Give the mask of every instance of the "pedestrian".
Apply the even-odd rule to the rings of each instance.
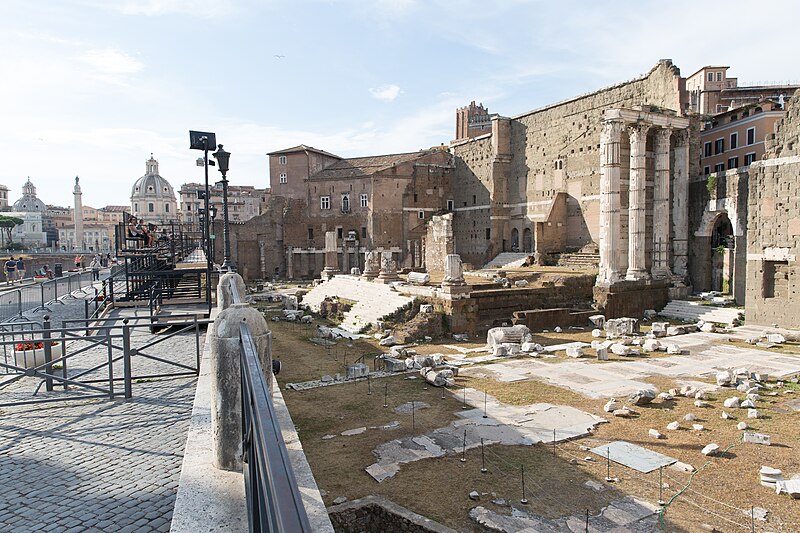
[[[100,264],[99,255],[95,256],[90,264],[92,275],[92,281],[99,281],[99,275],[101,266]]]
[[[25,265],[23,260],[21,256],[17,261],[16,264],[16,269],[17,279],[21,282],[25,275]]]
[[[5,262],[5,271],[6,275],[7,285],[13,284],[15,276],[16,266],[16,261],[12,255],[9,260]]]
[[[74,261],[76,270],[80,270],[82,265],[82,256],[79,254],[75,256]]]

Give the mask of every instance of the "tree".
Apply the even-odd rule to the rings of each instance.
[[[0,215],[0,228],[4,229],[3,242],[9,244],[13,242],[12,233],[13,228],[24,223],[22,219],[16,217]]]

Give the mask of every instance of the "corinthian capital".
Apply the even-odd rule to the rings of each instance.
[[[635,124],[628,125],[627,129],[629,136],[631,145],[639,143],[645,143],[647,134],[651,126],[647,124],[639,123]]]

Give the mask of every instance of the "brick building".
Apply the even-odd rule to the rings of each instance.
[[[254,241],[254,236],[264,229],[255,229],[267,219],[278,225],[267,247],[279,247],[281,260],[278,265],[261,259],[272,251],[251,247],[248,253],[238,244],[239,262],[248,262],[250,271],[262,270],[263,278],[278,273],[291,277],[306,278],[318,276],[324,267],[325,232],[333,231],[336,235],[340,270],[347,271],[353,267],[363,268],[364,252],[368,250],[391,251],[399,265],[409,268],[421,268],[424,261],[424,239],[427,222],[431,216],[453,207],[450,183],[452,167],[450,154],[444,148],[405,153],[353,158],[344,158],[304,145],[269,153],[271,198],[264,217],[258,217],[247,223],[232,226],[232,241]]]

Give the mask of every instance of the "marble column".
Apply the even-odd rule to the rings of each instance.
[[[689,146],[687,130],[678,130],[675,135],[675,146],[673,192],[672,218],[673,224],[673,274],[683,280],[688,274],[688,206],[689,184],[688,180],[689,168]]]
[[[653,251],[652,274],[655,279],[666,279],[671,277],[669,261],[670,228],[669,224],[670,216],[670,146],[671,128],[660,128],[655,133],[655,168],[653,198]]]
[[[328,231],[325,235],[324,269],[321,274],[321,278],[324,280],[330,279],[340,272],[337,245],[338,244],[336,232],[334,231]]]
[[[610,120],[603,123],[600,141],[600,152],[601,156],[600,167],[601,176],[600,181],[600,221],[599,244],[600,258],[598,278],[597,284],[609,285],[621,279],[620,266],[620,149],[622,132],[625,124],[620,120]]]
[[[646,268],[646,147],[647,133],[650,128],[648,124],[635,124],[628,127],[628,131],[630,138],[630,171],[629,204],[628,212],[629,216],[628,261],[628,267],[626,275],[626,280],[634,280],[649,279],[649,274]]]

